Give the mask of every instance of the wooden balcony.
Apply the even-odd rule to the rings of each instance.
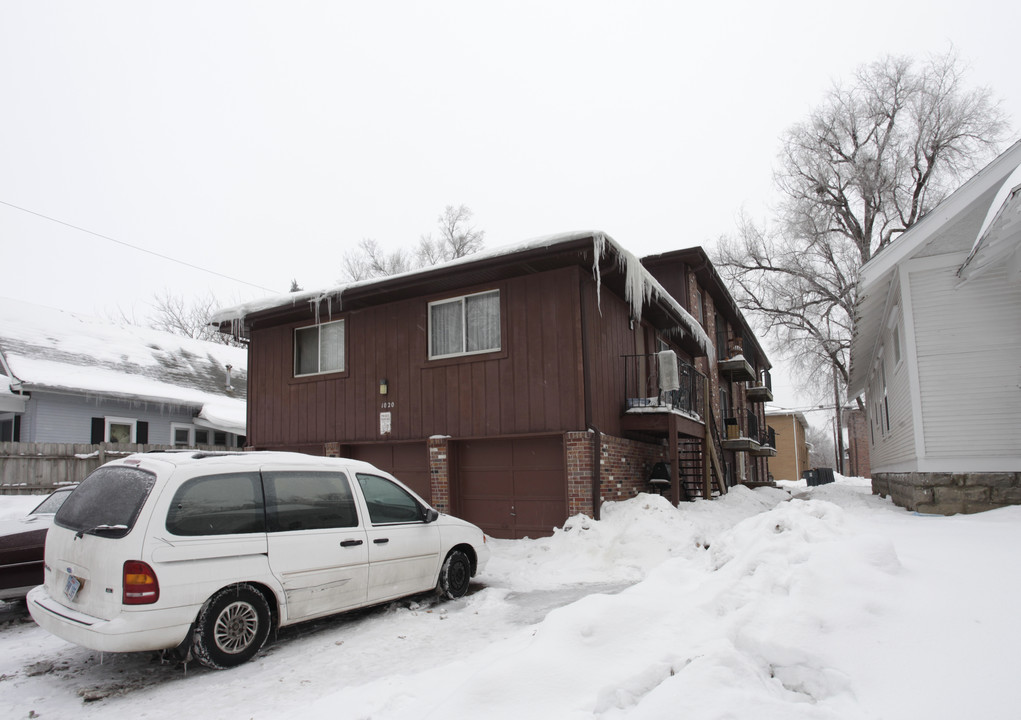
[[[756,381],[756,376],[752,367],[742,355],[735,358],[726,360],[718,361],[718,371],[721,376],[735,382],[739,382]]]
[[[773,395],[770,388],[764,385],[755,385],[747,388],[746,392],[746,396],[749,401],[755,403],[760,403],[771,402],[773,399]]]

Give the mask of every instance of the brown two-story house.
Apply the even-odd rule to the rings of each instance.
[[[601,232],[579,232],[547,237],[402,275],[353,283],[322,292],[301,292],[223,310],[213,319],[224,330],[249,338],[248,442],[253,449],[281,449],[365,459],[397,475],[437,508],[467,518],[498,538],[546,535],[577,512],[598,517],[600,502],[628,498],[640,492],[660,492],[675,502],[720,494],[733,484],[764,482],[769,445],[762,404],[769,399],[767,358],[702,249],[696,248],[639,259]]]

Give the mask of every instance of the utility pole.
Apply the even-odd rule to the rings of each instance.
[[[838,472],[842,475],[844,474],[843,460],[844,454],[844,447],[842,429],[842,406],[840,398],[839,387],[836,370],[834,367],[833,376],[833,382],[835,405],[835,412],[836,420],[835,424],[836,432],[836,440],[835,444],[836,458],[835,466]]]

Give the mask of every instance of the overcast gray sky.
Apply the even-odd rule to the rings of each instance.
[[[1019,7],[1013,0],[957,2],[728,2],[715,5],[673,2],[314,2],[48,2],[5,0],[0,7],[0,201],[244,281],[236,282],[162,259],[0,204],[4,296],[95,314],[126,313],[144,316],[155,290],[190,296],[211,290],[226,304],[287,290],[292,277],[308,289],[336,284],[343,252],[365,237],[391,248],[415,243],[447,205],[468,204],[490,247],[572,229],[601,229],[638,255],[712,243],[733,228],[742,208],[757,218],[767,211],[779,134],[816,105],[830,84],[887,52],[920,56],[955,46],[970,68],[969,80],[1001,95],[1016,129],[1021,123],[1021,82],[1017,80]]]

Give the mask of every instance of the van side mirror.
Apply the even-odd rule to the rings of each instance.
[[[436,521],[439,517],[439,513],[434,509],[430,507],[426,509],[425,518],[425,523],[430,523]]]

